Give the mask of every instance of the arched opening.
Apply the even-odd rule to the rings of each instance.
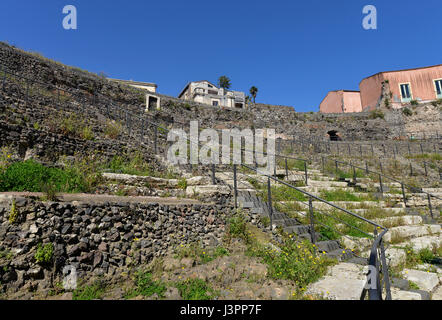
[[[328,131],[327,134],[329,135],[330,141],[342,141],[342,139],[339,134],[339,132],[335,130],[330,130],[332,131]]]

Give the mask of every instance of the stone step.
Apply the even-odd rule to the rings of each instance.
[[[309,186],[318,187],[348,187],[348,185],[346,182],[334,181],[322,181],[312,180],[307,182]]]
[[[423,249],[428,249],[432,250],[434,248],[438,248],[442,247],[442,236],[440,235],[425,235],[427,236],[416,237],[400,243],[393,245],[396,247],[400,247],[404,248],[409,246],[410,247],[416,252],[418,252]]]
[[[403,215],[405,216],[387,217],[388,218],[374,219],[373,221],[383,226],[388,224],[401,225],[418,225],[423,223],[423,218],[419,216],[411,215]]]
[[[429,292],[432,292],[440,283],[439,276],[435,273],[412,269],[404,269],[401,274],[406,280],[414,282],[415,284],[419,286],[419,289]]]
[[[333,300],[359,300],[367,280],[368,267],[364,267],[353,263],[342,262],[330,268],[325,276],[318,281],[308,286],[306,292],[308,294],[322,296],[325,298]]]
[[[348,208],[352,208],[357,207],[355,208],[366,207],[381,208],[385,207],[385,202],[381,201],[377,202],[378,201],[331,201],[329,202],[337,206],[345,209]],[[313,201],[312,203],[314,208],[316,208],[320,210],[325,209],[330,209],[334,208],[326,203],[319,201]],[[280,201],[281,204],[294,204],[299,203],[303,208],[303,203],[302,205],[300,201]],[[347,210],[351,211],[354,209],[349,209]],[[402,204],[397,204],[400,205]]]
[[[389,242],[396,237],[405,238],[416,238],[428,235],[436,235],[440,234],[441,226],[437,225],[427,224],[428,225],[410,226],[402,226],[390,228],[389,232],[384,235],[384,241]]]

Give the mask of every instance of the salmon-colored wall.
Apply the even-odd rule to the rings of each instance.
[[[382,92],[382,82],[384,81],[383,74],[379,74],[362,80],[359,86],[360,90],[362,109],[363,110],[367,108],[372,109],[376,106],[378,102]]]
[[[389,72],[384,74],[385,80],[389,80],[390,91],[393,93],[392,102],[394,104],[401,104],[401,97],[399,84],[409,82],[411,85],[412,99],[420,101],[430,101],[438,99],[435,89],[434,80],[442,78],[442,66],[435,66],[435,67],[413,70],[394,72]]]
[[[362,110],[362,106],[361,101],[360,92],[348,92],[344,91],[343,93],[344,101],[344,113],[361,112]]]
[[[406,83],[411,83],[412,99],[416,100],[429,101],[436,100],[437,98],[434,84],[434,80],[442,78],[442,66],[435,66],[433,67],[423,68],[419,69],[380,73],[361,81],[360,87],[362,106],[363,110],[369,107],[369,109],[373,109],[377,104],[381,95],[383,81],[388,80],[388,86],[393,95],[391,101],[394,106],[402,106],[401,97],[399,84]]]
[[[340,90],[338,91],[332,91],[328,93],[325,99],[321,102],[320,107],[320,113],[326,113],[361,112],[362,110],[361,102],[360,97],[360,92],[351,92]],[[344,112],[342,109],[342,104],[344,104]]]
[[[342,91],[330,91],[321,103],[320,106],[320,112],[323,113],[342,113]]]

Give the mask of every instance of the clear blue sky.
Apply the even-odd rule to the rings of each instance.
[[[231,77],[233,89],[247,91],[253,84],[259,88],[257,102],[294,106],[299,111],[317,111],[320,102],[329,90],[343,89],[356,90],[361,79],[381,71],[432,65],[442,63],[441,19],[442,5],[440,0],[311,0],[307,1],[281,0],[264,1],[254,0],[195,1],[103,0],[25,0],[20,1],[6,0],[0,2],[0,39],[23,49],[35,51],[55,60],[95,72],[104,72],[111,77],[158,83],[160,93],[176,96],[187,82],[206,79],[215,82],[220,75]],[[67,31],[62,28],[62,8],[69,4],[76,5],[78,12],[78,29]],[[378,12],[378,29],[367,31],[362,28],[362,8],[369,4],[376,5]]]

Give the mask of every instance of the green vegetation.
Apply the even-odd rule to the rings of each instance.
[[[251,95],[253,98],[253,103],[257,102],[256,101],[256,97],[258,92],[258,88],[254,86],[252,86],[249,91]]]
[[[328,201],[355,201],[353,202],[363,201],[374,200],[370,197],[368,193],[366,197],[357,196],[352,192],[339,189],[335,189],[337,190],[329,191],[324,191],[324,190],[320,192],[320,197],[325,200]]]
[[[12,224],[16,222],[19,212],[17,208],[16,207],[16,200],[14,199],[12,199],[12,202],[9,216],[8,220],[10,224]]]
[[[37,262],[41,264],[48,264],[52,261],[54,249],[53,243],[49,243],[43,246],[40,242],[40,244],[38,244],[36,253],[35,253],[34,257]]]
[[[103,296],[105,292],[106,286],[105,282],[101,280],[97,280],[99,281],[95,281],[92,285],[85,285],[78,288],[73,291],[73,300],[93,300],[102,299]]]
[[[441,161],[442,159],[442,155],[437,153],[425,153],[423,154],[418,154],[406,155],[405,157],[409,159],[427,159],[435,161]]]
[[[67,117],[64,114],[60,113],[49,120],[49,127],[51,131],[55,132],[59,132],[65,135],[72,136],[87,140],[92,140],[94,137],[92,130],[85,120],[77,115],[76,114],[72,114]]]
[[[287,238],[282,246],[280,251],[273,249],[261,247],[258,246],[251,249],[251,254],[262,258],[264,262],[268,265],[268,275],[274,279],[284,279],[294,281],[299,287],[304,288],[309,284],[318,280],[327,272],[327,267],[335,263],[335,261],[328,258],[323,254],[317,253],[314,246],[307,240],[300,242],[295,241],[291,238]]]
[[[178,289],[181,296],[184,300],[211,300],[216,297],[215,291],[211,288],[209,284],[204,281],[204,280],[196,278],[197,279],[189,279],[176,283],[176,288]]]
[[[402,113],[406,116],[412,116],[413,114],[413,112],[407,107],[406,107],[402,109]]]
[[[191,258],[195,260],[198,264],[204,264],[214,260],[219,257],[225,256],[229,255],[229,251],[223,247],[219,246],[215,248],[206,248],[202,247],[199,243],[192,243],[194,244],[181,245],[176,249],[175,256],[180,259],[185,258]]]
[[[62,192],[80,192],[88,190],[84,174],[74,168],[67,168],[64,170],[56,168],[52,168],[46,167],[38,163],[31,159],[26,161],[13,163],[0,173],[0,191],[20,191],[39,192],[44,191],[44,184],[52,186],[55,191]]]
[[[368,116],[372,119],[384,119],[384,114],[381,110],[377,109],[375,110],[374,110],[370,112],[370,116]]]
[[[231,86],[231,80],[226,76],[220,76],[218,80],[218,86],[221,88],[225,89],[229,89]]]
[[[284,236],[284,242],[280,251],[269,247],[260,243],[253,237],[245,220],[239,213],[229,221],[228,237],[240,238],[244,240],[248,247],[248,254],[262,259],[262,261],[268,265],[268,274],[271,279],[285,279],[295,281],[299,287],[304,287],[311,283],[316,281],[326,273],[327,267],[337,262],[328,258],[324,254],[317,251],[314,245],[306,240],[301,242],[291,236]]]
[[[417,284],[412,281],[409,281],[409,288],[413,290],[420,290],[420,288]]]
[[[405,266],[409,268],[412,268],[420,264],[429,263],[434,259],[436,258],[436,256],[437,250],[431,250],[427,248],[421,250],[417,252],[411,247],[409,246],[405,247],[406,255],[406,262]]]
[[[181,189],[186,190],[187,186],[187,180],[184,178],[183,178],[179,180],[178,183],[177,187]]]
[[[5,260],[11,260],[13,256],[13,253],[7,249],[3,250],[0,250],[0,260],[4,259]]]
[[[152,277],[152,273],[140,271],[136,273],[135,288],[126,293],[125,298],[128,299],[138,296],[150,297],[155,294],[160,298],[164,297],[164,293],[166,292],[166,287],[163,283],[155,281]]]
[[[411,105],[415,106],[419,105],[419,102],[416,100],[411,100],[410,103]]]

